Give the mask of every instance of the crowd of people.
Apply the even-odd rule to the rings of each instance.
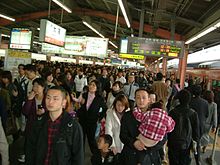
[[[214,96],[214,92],[202,88],[201,84],[190,79],[186,81],[186,85],[184,89],[180,89],[180,81],[173,75],[166,76],[161,73],[154,73],[145,70],[131,69],[119,69],[115,67],[81,65],[38,62],[37,64],[18,65],[18,76],[13,79],[11,71],[0,70],[0,152],[2,165],[9,165],[10,160],[8,148],[9,144],[14,142],[22,136],[24,136],[25,140],[23,148],[23,153],[19,156],[18,161],[30,165],[66,165],[70,164],[79,165],[85,165],[85,141],[87,137],[90,150],[92,154],[91,159],[92,165],[119,165],[123,164],[128,165],[141,165],[152,164],[156,165],[165,164],[169,161],[169,165],[189,165],[191,162],[191,150],[193,150],[195,160],[197,165],[201,164],[201,152],[205,152],[210,141],[209,136],[210,131],[215,132],[218,126],[217,119],[218,117],[219,99]]]

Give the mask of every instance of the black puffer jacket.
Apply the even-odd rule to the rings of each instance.
[[[81,128],[78,122],[70,116],[67,112],[63,112],[61,119],[61,123],[58,135],[54,137],[54,141],[52,145],[51,161],[51,165],[84,165],[84,158],[83,141],[83,137]],[[30,137],[27,138],[26,153],[25,151],[26,159],[25,165],[44,165],[44,161],[47,153],[48,129],[48,121],[49,117],[48,113],[42,117],[35,121],[31,131]]]

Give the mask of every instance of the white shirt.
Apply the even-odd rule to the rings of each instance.
[[[126,79],[122,76],[122,77],[119,78],[118,76],[116,79],[116,81],[120,81],[123,85],[124,84],[126,83]]]
[[[87,78],[83,75],[81,79],[80,80],[79,75],[76,75],[75,79],[74,80],[76,87],[76,91],[78,92],[82,92],[83,91],[83,87],[87,85]]]

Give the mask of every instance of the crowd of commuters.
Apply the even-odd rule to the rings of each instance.
[[[13,79],[11,71],[0,70],[0,152],[2,165],[9,165],[10,160],[9,156],[8,145],[23,136],[25,140],[23,148],[23,153],[19,156],[18,160],[28,165],[56,165],[60,164],[65,165],[71,164],[78,165],[84,165],[85,143],[86,137],[92,154],[91,161],[92,165],[119,165],[123,164],[128,165],[138,165],[151,164],[158,165],[169,162],[170,165],[175,165],[179,164],[188,165],[191,163],[191,150],[194,149],[194,155],[197,165],[201,164],[201,151],[205,152],[206,148],[210,141],[209,136],[210,131],[215,132],[218,125],[217,121],[218,115],[219,103],[214,101],[220,99],[215,97],[213,92],[202,89],[199,83],[190,79],[184,89],[180,89],[179,79],[175,79],[174,75],[166,76],[161,73],[153,73],[149,71],[133,69],[119,69],[114,67],[92,66],[86,65],[54,64],[42,62],[34,64],[18,65],[18,76]],[[96,135],[97,131],[99,135],[98,140]],[[166,154],[168,152],[168,160]]]

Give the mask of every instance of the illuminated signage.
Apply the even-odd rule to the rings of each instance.
[[[44,53],[55,53],[60,54],[64,52],[64,48],[62,47],[61,47],[54,45],[46,43],[42,43],[41,52]]]
[[[23,49],[27,50],[31,49],[32,41],[32,31],[30,29],[26,28],[14,28],[11,30],[11,34],[9,48],[14,49]]]
[[[65,43],[65,47],[64,54],[80,55],[85,56],[89,56],[93,57],[104,58],[107,56],[108,40],[107,38],[90,37],[80,36],[66,36]]]
[[[143,60],[144,58],[144,56],[142,55],[128,54],[119,54],[119,57],[122,58],[127,58],[132,59]]]
[[[161,39],[153,38],[146,38],[132,37],[128,37],[127,48],[127,53],[130,54],[135,54],[148,56],[163,57],[168,57],[172,58],[177,57],[183,57],[184,43],[183,41],[174,41]]]
[[[41,19],[40,26],[40,32],[39,41],[45,42],[60,46],[64,46],[65,39],[66,33],[66,29],[63,28],[45,19]]]

